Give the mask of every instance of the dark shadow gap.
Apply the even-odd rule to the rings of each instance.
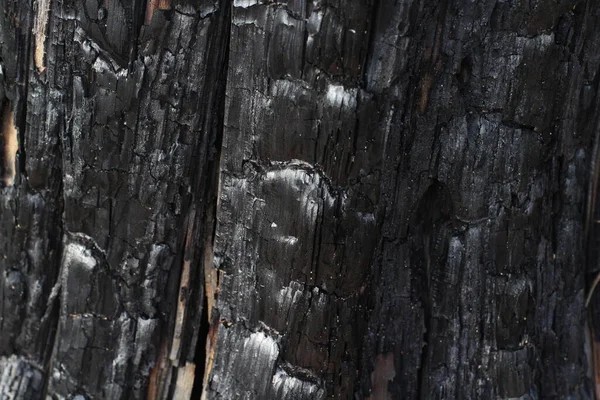
[[[196,345],[196,350],[194,358],[194,363],[196,366],[194,382],[191,395],[191,399],[200,399],[203,389],[203,378],[205,373],[206,361],[206,342],[209,332],[210,325],[208,317],[208,304],[206,295],[203,297],[202,312],[198,336],[198,341]]]
[[[228,0],[221,0],[219,8],[221,10],[215,36],[208,50],[211,55],[207,63],[216,67],[207,73],[206,82],[215,82],[216,88],[212,97],[208,103],[206,109],[209,114],[204,123],[204,128],[214,133],[209,135],[208,166],[205,177],[208,184],[208,188],[203,196],[206,200],[205,220],[206,226],[203,253],[209,251],[209,256],[203,258],[204,262],[200,263],[202,270],[200,274],[202,285],[206,284],[206,270],[213,266],[205,264],[212,264],[212,252],[216,229],[216,222],[221,152],[224,132],[224,119],[229,56],[229,47],[231,23],[232,3]],[[209,345],[210,341],[211,322],[216,320],[210,321],[210,315],[216,310],[209,310],[209,304],[208,298],[211,294],[206,289],[202,291],[202,301],[200,323],[196,337],[194,361],[196,367],[191,395],[191,399],[200,399],[204,390],[204,381],[206,372],[206,363],[208,355],[211,350]]]

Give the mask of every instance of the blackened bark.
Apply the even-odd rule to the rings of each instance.
[[[597,1],[524,2],[484,1],[380,1],[136,0],[52,0],[0,1],[2,167],[0,256],[0,398],[221,399],[419,398],[592,398],[595,380],[592,364],[598,348],[597,296],[591,296],[591,340],[586,341],[586,290],[598,272],[595,250],[598,166],[600,27]]]
[[[207,235],[212,234],[219,130],[228,35],[227,2],[191,4],[162,2],[87,1],[3,2],[3,54],[7,100],[17,117],[19,136],[18,167],[14,183],[3,188],[2,227],[2,354],[24,354],[33,365],[44,365],[46,393],[56,399],[79,394],[92,398],[172,398],[190,392],[193,386],[195,345],[202,312],[203,280],[201,268]],[[16,64],[13,49],[18,49]]]

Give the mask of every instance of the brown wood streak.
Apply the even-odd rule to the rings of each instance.
[[[13,186],[16,174],[16,154],[18,150],[18,146],[17,131],[14,122],[14,115],[11,109],[11,104],[7,101],[4,105],[4,109],[2,115],[2,131],[4,143],[4,174],[3,178],[5,186]]]
[[[381,354],[377,355],[375,362],[375,367],[371,375],[371,380],[373,387],[372,395],[367,398],[367,400],[384,400],[392,397],[388,390],[388,383],[393,380],[396,375],[396,372],[394,366],[394,355],[391,353]]]
[[[426,48],[424,52],[426,67],[426,71],[421,77],[419,84],[419,89],[417,101],[417,107],[419,114],[424,114],[428,104],[430,92],[433,86],[435,77],[439,71],[441,71],[443,64],[439,57],[440,47],[443,40],[443,33],[445,24],[445,20],[444,20],[447,8],[447,2],[443,2],[440,8],[433,44],[431,48]]]
[[[425,112],[428,103],[430,91],[433,85],[433,78],[429,72],[428,72],[421,78],[419,86],[419,91],[417,103],[418,110],[421,115]]]
[[[170,349],[170,351],[167,358],[168,346],[167,342],[162,343],[158,359],[150,374],[147,398],[149,400],[158,400],[165,397],[163,395],[164,390],[170,386],[172,366],[177,366],[180,352],[189,293],[190,270],[191,262],[191,247],[195,215],[195,208],[192,208],[188,217],[187,222],[186,235],[184,241],[184,258],[179,288],[177,308]],[[174,399],[180,399],[189,398],[193,387],[195,372],[195,364],[187,362],[185,366],[178,368],[177,379],[175,383]]]
[[[189,295],[189,287],[191,260],[191,245],[194,226],[195,216],[196,215],[195,208],[192,208],[189,215],[184,247],[184,258],[180,282],[176,315],[171,346],[171,351],[169,357],[173,362],[177,361],[179,356],[181,345],[181,340],[183,335],[184,325]]]
[[[205,239],[204,256],[204,281],[206,301],[206,308],[205,312],[207,312],[209,324],[212,321],[212,311],[215,305],[216,297],[219,289],[218,286],[218,275],[219,271],[213,266],[213,238],[211,234]]]
[[[212,311],[215,306],[216,298],[219,291],[219,284],[222,280],[221,277],[222,271],[215,269],[213,265],[213,243],[211,236],[211,240],[207,240],[205,251],[205,265],[204,269],[205,277],[205,281],[206,311],[208,316],[208,320],[210,324],[206,341],[205,356],[205,367],[203,381],[203,388],[202,399],[206,398],[206,389],[215,358],[218,328],[219,322],[215,321],[213,324],[213,315]]]
[[[190,362],[186,362],[185,366],[179,368],[177,378],[176,384],[175,391],[173,395],[173,400],[186,400],[190,399],[192,392],[194,382],[195,378],[195,373],[196,365]]]
[[[153,16],[156,9],[162,10],[166,10],[170,9],[170,0],[149,0],[147,3],[145,18],[145,24],[149,24],[151,21]]]
[[[45,47],[46,33],[49,17],[50,6],[51,0],[42,0],[37,3],[37,12],[35,17],[34,30],[35,41],[34,58],[34,62],[37,69],[41,74],[45,69],[44,61],[45,51]]]
[[[206,344],[206,353],[205,370],[203,380],[201,400],[207,399],[208,391],[208,383],[211,373],[214,362],[216,351],[216,347],[218,335],[218,329],[220,321],[210,325],[209,330],[207,337]]]
[[[168,346],[165,339],[161,343],[159,354],[156,362],[150,373],[147,396],[146,395],[147,400],[157,400],[161,398],[161,393],[164,387],[168,387],[168,378],[170,375],[168,373],[170,369],[170,364],[167,360],[166,355]]]

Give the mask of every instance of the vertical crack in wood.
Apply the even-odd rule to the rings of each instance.
[[[447,1],[442,1],[439,7],[438,18],[432,48],[425,48],[425,71],[420,80],[419,85],[419,89],[417,103],[417,108],[420,115],[424,114],[428,105],[430,93],[433,87],[437,75],[441,68],[439,55],[440,51],[440,46],[443,40],[443,36],[442,36],[445,24],[445,19],[448,6]]]
[[[2,119],[2,134],[4,142],[4,172],[3,181],[6,186],[13,186],[16,175],[16,155],[19,148],[17,133],[14,121],[14,114],[11,108],[11,103],[7,100],[3,106]]]
[[[218,197],[220,158],[224,118],[226,78],[228,61],[230,25],[229,18],[230,3],[225,0],[220,2],[210,37],[206,50],[208,67],[205,78],[205,100],[199,106],[198,112],[202,115],[201,126],[204,136],[199,142],[196,152],[205,155],[205,160],[192,171],[190,181],[193,182],[191,201],[185,226],[182,263],[175,319],[168,358],[173,372],[163,371],[163,375],[168,375],[169,382],[165,384],[160,381],[158,392],[165,392],[165,388],[170,388],[167,393],[160,393],[159,398],[187,399],[201,397],[205,382],[210,373],[215,344],[215,327],[216,317],[211,313],[218,289],[217,275],[213,265],[213,244],[215,232],[215,219]],[[169,6],[167,2],[148,2],[147,11]],[[152,373],[158,378],[162,371],[158,370]]]
[[[202,383],[201,390],[201,399],[203,400],[207,399],[208,393],[207,388],[208,390],[210,375],[214,364],[216,352],[216,347],[218,335],[218,326],[219,322],[215,321],[210,323],[209,327],[208,334],[205,339],[205,347],[206,351],[205,356],[205,367],[203,371],[203,377],[197,376],[196,379],[200,379]]]
[[[31,325],[4,322],[0,338],[18,336],[27,360],[9,363],[26,371],[27,363],[53,360],[46,372],[53,386],[47,396],[53,397],[94,398],[141,398],[147,389],[150,400],[227,397],[218,388],[234,387],[229,397],[264,384],[257,398],[320,398],[327,391],[340,398],[361,397],[356,381],[370,381],[374,398],[499,397],[591,397],[599,366],[598,295],[590,299],[589,366],[582,359],[582,250],[579,254],[583,179],[588,179],[589,143],[598,109],[598,78],[591,84],[597,47],[593,39],[593,13],[582,23],[565,7],[534,10],[548,20],[529,20],[517,6],[450,4],[445,27],[436,23],[434,8],[420,2],[381,2],[381,27],[367,28],[379,52],[368,51],[376,65],[362,75],[369,90],[352,86],[368,62],[353,56],[364,50],[363,23],[366,8],[348,4],[235,2],[240,11],[234,19],[230,88],[251,94],[231,94],[233,114],[250,99],[256,103],[240,121],[251,124],[259,162],[292,158],[321,160],[327,173],[348,157],[349,202],[320,213],[314,228],[319,267],[309,282],[292,281],[277,298],[280,280],[258,293],[269,276],[264,264],[259,266],[263,281],[246,281],[243,287],[260,295],[245,298],[258,322],[244,326],[249,319],[226,320],[231,294],[242,295],[212,263],[224,250],[213,243],[220,188],[219,167],[228,49],[230,0],[202,2],[135,1],[89,0],[78,8],[50,0],[4,1],[0,16],[3,62],[9,65],[11,107],[0,101],[2,124],[13,118],[15,152],[3,154],[3,164],[13,155],[12,172],[20,190],[4,190],[4,229],[0,235],[9,257],[0,270],[43,287],[36,298],[37,285],[15,292],[11,313],[21,309]],[[61,257],[63,224],[66,232],[73,224],[116,245],[106,248],[113,264],[88,299],[76,274],[68,298],[56,284],[48,297]],[[450,233],[413,233],[414,224],[404,220],[427,180],[436,175],[460,195],[466,223]],[[597,151],[584,238],[597,247]],[[81,329],[63,329],[58,298],[81,303],[88,319],[78,318]],[[358,92],[357,108],[329,122],[330,108],[343,104],[351,91]],[[369,253],[370,240],[383,243],[374,256],[372,280],[363,271],[372,265],[350,247]],[[70,146],[57,146],[71,156],[69,167],[53,154],[56,136],[70,135]],[[240,349],[248,355],[246,366],[230,372],[220,368]],[[409,240],[423,236],[424,256],[412,263]],[[124,58],[130,42],[130,64],[111,69],[113,44]],[[262,322],[262,304],[282,306],[273,313],[274,329]],[[587,272],[592,280],[599,271],[597,251],[589,249]],[[452,259],[439,249],[462,232]],[[170,255],[142,262],[147,250],[157,247]],[[571,76],[584,87],[568,94],[561,86]],[[97,309],[124,310],[122,319],[111,321]],[[4,306],[15,287],[0,278]],[[345,238],[345,233],[364,223],[379,225]],[[4,42],[4,13],[16,38]],[[271,238],[246,228],[254,245]],[[165,188],[169,200],[147,201]],[[235,56],[246,45],[257,58]],[[303,315],[299,328],[279,332]],[[584,167],[570,160],[570,155],[581,153]],[[285,341],[297,334],[303,336],[296,347]],[[8,397],[20,398],[11,381]],[[223,167],[223,187],[227,190],[228,168]],[[175,172],[159,170],[166,159]],[[289,306],[288,292],[302,300]],[[578,246],[560,246],[571,236]],[[157,288],[171,278],[166,294]],[[70,38],[74,26],[85,35]],[[325,87],[338,88],[333,95],[325,96]],[[244,146],[247,135],[229,146]],[[460,60],[472,60],[466,73]],[[248,347],[240,347],[251,328]],[[61,323],[57,341],[52,326]],[[280,68],[279,48],[287,64]],[[304,133],[315,134],[314,147]],[[275,201],[283,186],[273,187]],[[43,311],[41,330],[35,316]],[[141,78],[146,68],[153,80]],[[97,38],[104,48],[89,45]],[[222,280],[223,296],[216,305]],[[122,338],[117,349],[107,349]]]
[[[209,169],[210,182],[211,190],[208,195],[209,206],[206,215],[206,223],[209,227],[205,237],[203,267],[204,289],[204,300],[198,341],[196,345],[196,363],[197,367],[192,398],[206,399],[207,389],[214,361],[218,334],[219,316],[213,312],[219,290],[220,279],[219,273],[214,266],[214,245],[217,223],[216,217],[219,205],[219,197],[221,185],[221,166],[222,142],[224,129],[226,90],[227,86],[232,12],[232,3],[227,0],[222,0],[219,7],[221,11],[217,36],[214,42],[214,64],[220,67],[216,71],[216,89],[214,93],[213,104],[215,116],[210,122],[210,128],[214,133],[214,146],[216,153]]]
[[[193,246],[192,239],[196,211],[193,207],[189,216],[187,229],[185,238],[183,266],[180,281],[177,308],[170,355],[169,357],[175,364],[179,358],[181,349],[181,345],[184,332],[184,326],[189,297],[190,285],[191,248]]]

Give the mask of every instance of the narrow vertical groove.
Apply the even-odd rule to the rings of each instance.
[[[223,128],[229,46],[230,12],[231,5],[229,1],[222,0],[218,9],[218,16],[206,50],[208,67],[205,78],[205,100],[201,103],[198,112],[203,115],[201,124],[203,135],[196,153],[204,156],[197,158],[201,161],[192,172],[191,181],[193,183],[191,201],[189,208],[181,263],[182,267],[179,286],[179,297],[169,356],[171,364],[178,367],[169,386],[168,394],[164,392],[160,398],[166,396],[175,399],[199,398],[202,394],[204,380],[210,370],[210,358],[207,354],[211,346],[210,334],[213,321],[211,313],[216,289],[213,282],[212,255],[215,230],[219,180],[219,169]],[[168,7],[167,2],[149,2],[147,7]]]
[[[201,319],[196,346],[195,362],[197,366],[192,396],[193,399],[205,398],[207,385],[209,380],[214,357],[217,322],[218,317],[213,313],[218,287],[217,273],[214,269],[213,262],[213,248],[216,230],[220,187],[220,168],[224,127],[224,120],[229,58],[229,46],[230,42],[232,3],[227,0],[221,0],[220,7],[221,12],[219,21],[218,36],[214,42],[215,46],[213,52],[215,59],[213,65],[219,66],[215,79],[216,90],[212,105],[215,111],[215,117],[206,128],[214,132],[212,144],[215,152],[213,155],[208,173],[210,178],[210,189],[207,199],[208,207],[205,222],[208,227],[205,234],[204,245],[203,269],[204,291],[202,301],[202,308]]]
[[[188,306],[190,283],[190,270],[192,261],[193,235],[194,224],[196,213],[194,205],[192,205],[186,227],[182,268],[179,286],[174,330],[171,345],[171,351],[169,357],[172,362],[176,363],[180,357],[181,348],[185,325]]]
[[[373,0],[373,3],[369,17],[370,18],[369,29],[369,35],[366,53],[362,67],[361,80],[362,87],[368,89],[368,73],[373,56],[374,47],[376,35],[376,28],[379,16],[380,9],[381,5],[381,0]]]

